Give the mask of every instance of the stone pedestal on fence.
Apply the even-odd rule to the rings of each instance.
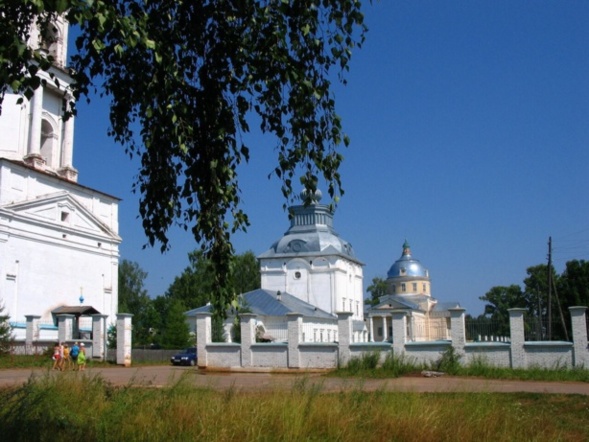
[[[524,328],[524,315],[527,309],[521,308],[514,308],[509,310],[508,308],[510,324],[511,348],[510,346],[511,354],[511,368],[526,368],[526,358],[524,346],[525,339]]]
[[[208,312],[196,313],[196,334],[197,346],[198,367],[203,368],[208,367],[208,356],[206,348],[207,344],[212,343],[212,314]]]
[[[132,314],[121,313],[116,315],[117,345],[116,358],[116,362],[118,365],[122,365],[126,367],[130,367],[132,362]]]
[[[583,306],[574,306],[569,308],[571,317],[573,346],[573,365],[576,367],[580,367],[589,368],[589,354],[586,315],[587,307]]]
[[[301,368],[301,361],[299,347],[301,341],[302,331],[302,319],[303,315],[298,313],[287,313],[288,329],[288,334],[287,338],[288,342],[288,368]]]
[[[251,313],[244,313],[239,315],[241,323],[241,366],[245,368],[252,367],[253,362],[251,346],[255,343],[255,331],[256,315]]]
[[[58,324],[58,341],[62,343],[67,341],[71,341],[73,338],[75,316],[70,314],[57,314]]]
[[[456,353],[460,356],[464,356],[465,352],[466,337],[465,334],[465,309],[461,308],[451,308],[449,309],[451,316],[451,339],[452,345]]]
[[[338,350],[339,356],[338,361],[341,366],[345,366],[349,361],[351,357],[350,346],[352,342],[353,328],[352,320],[353,312],[336,312],[338,319]]]
[[[107,336],[106,321],[107,315],[95,314],[91,315],[92,319],[92,353],[91,357],[104,361],[106,360],[106,348]]]
[[[39,340],[40,336],[40,320],[41,316],[35,315],[26,315],[26,329],[25,344],[28,346],[32,346],[34,342]]]
[[[404,310],[396,309],[391,311],[392,321],[392,341],[393,351],[395,355],[402,354],[405,350],[405,346],[407,339],[407,312]]]

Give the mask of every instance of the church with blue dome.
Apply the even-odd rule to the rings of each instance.
[[[364,263],[357,258],[351,243],[342,238],[334,228],[334,215],[332,207],[321,203],[321,192],[317,191],[313,194],[303,191],[300,196],[302,203],[289,207],[290,228],[264,252],[258,255],[261,277],[261,289],[239,295],[242,303],[256,316],[256,336],[270,341],[286,341],[288,314],[300,314],[304,324],[302,342],[334,342],[338,340],[337,313],[350,312],[352,321],[351,342],[368,342],[390,341],[392,336],[392,315],[400,310],[407,314],[407,335],[411,341],[424,341],[449,338],[450,307],[459,307],[457,303],[442,304],[432,297],[429,271],[419,260],[413,257],[409,244],[405,240],[401,257],[387,270],[387,293],[379,299],[378,304],[366,310],[363,291],[363,271]],[[193,318],[197,313],[211,311],[208,305],[186,312],[190,324],[194,324]],[[225,323],[225,337],[228,342],[232,339],[233,319],[229,317]]]
[[[380,297],[378,303],[367,310],[365,314],[371,341],[387,341],[391,339],[392,331],[391,319],[393,311],[405,310],[407,318],[407,334],[409,339],[413,341],[427,341],[449,338],[450,324],[450,309],[460,307],[457,302],[441,303],[432,296],[429,270],[417,259],[412,254],[409,243],[405,241],[402,247],[402,253],[400,258],[396,260],[388,270],[386,279],[387,291],[386,295]]]

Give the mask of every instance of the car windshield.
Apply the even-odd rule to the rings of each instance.
[[[196,354],[196,348],[187,348],[186,351],[186,353],[192,354]]]

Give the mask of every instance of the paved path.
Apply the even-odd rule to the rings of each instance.
[[[187,367],[158,366],[100,368],[89,368],[84,373],[89,376],[100,375],[114,385],[128,385],[132,384],[159,387],[177,382],[184,376],[188,377],[185,381],[197,386],[218,389],[234,388],[241,391],[266,391],[291,389],[296,385],[319,385],[322,391],[335,391],[361,389],[367,391],[383,390],[388,391],[419,392],[527,392],[589,395],[589,383],[569,382],[509,381],[450,377],[444,376],[436,378],[414,377],[405,377],[393,379],[346,379],[324,376],[318,373],[290,374],[232,372],[210,372]],[[0,387],[23,384],[32,376],[75,376],[83,373],[64,373],[42,369],[0,369]]]

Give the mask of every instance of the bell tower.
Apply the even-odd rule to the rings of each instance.
[[[28,43],[31,48],[43,55],[52,58],[53,64],[48,73],[40,70],[37,74],[43,82],[35,91],[31,101],[24,99],[19,103],[20,96],[13,93],[6,93],[2,114],[0,118],[0,157],[21,162],[37,170],[58,176],[77,183],[78,173],[73,166],[73,146],[74,118],[64,119],[64,106],[72,100],[69,90],[72,79],[66,66],[67,57],[68,24],[63,17],[57,17],[43,35],[35,25],[32,29]]]

